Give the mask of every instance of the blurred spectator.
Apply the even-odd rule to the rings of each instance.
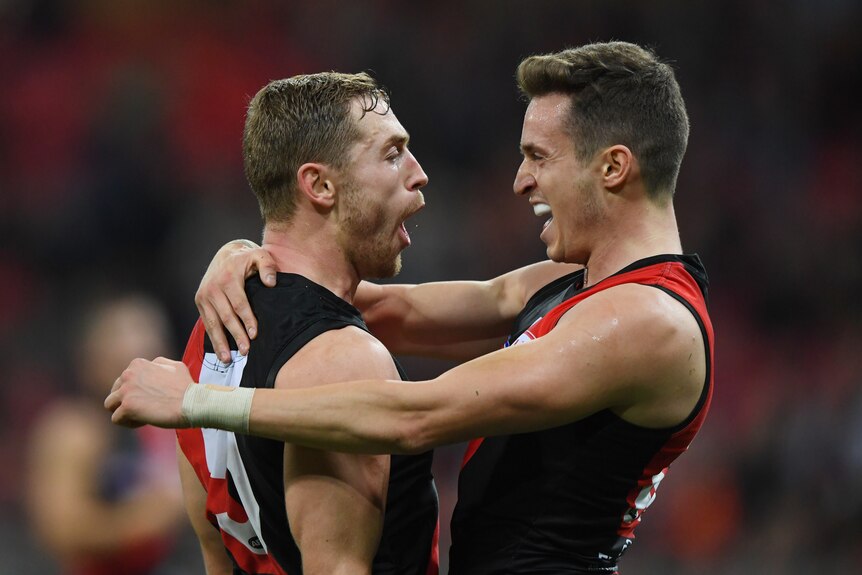
[[[157,303],[143,296],[129,295],[104,301],[87,313],[75,335],[73,360],[76,389],[75,394],[57,399],[44,413],[34,428],[30,445],[29,508],[36,533],[69,575],[142,575],[152,573],[171,548],[179,527],[185,522],[176,463],[174,433],[146,426],[137,430],[119,429],[111,424],[102,407],[103,399],[118,375],[134,357],[153,358],[170,350],[167,316]]]

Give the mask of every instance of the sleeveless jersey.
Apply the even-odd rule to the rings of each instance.
[[[706,375],[701,398],[687,419],[675,427],[650,430],[627,422],[606,409],[578,421],[543,431],[473,440],[469,445],[459,479],[459,499],[452,517],[451,575],[599,573],[616,573],[617,561],[632,541],[643,511],[651,504],[671,462],[686,450],[705,418],[712,394],[713,332],[707,309],[707,276],[698,256],[659,255],[641,260],[585,290],[583,269],[546,285],[532,297],[518,318],[506,346],[541,337],[553,329],[564,313],[591,295],[620,284],[633,283],[656,287],[683,304],[693,315],[700,327],[706,351]]]
[[[285,507],[283,476],[283,442],[213,429],[177,430],[180,446],[207,491],[206,513],[211,523],[220,530],[224,544],[235,565],[234,575],[297,575],[302,573],[300,552],[291,534]],[[299,275],[278,273],[277,287],[267,289],[256,277],[247,281],[246,290],[259,324],[259,333],[246,357],[239,355],[232,341],[232,363],[227,365],[217,360],[200,319],[192,332],[184,359],[198,383],[248,387],[273,388],[278,371],[298,351],[315,337],[329,330],[352,326],[368,331],[357,309],[323,287]],[[373,564],[373,574],[424,575],[437,574],[437,496],[431,473],[432,451],[417,455],[392,455],[384,524],[380,545]]]

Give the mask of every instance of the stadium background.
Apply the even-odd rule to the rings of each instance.
[[[81,303],[108,291],[134,289],[152,294],[168,307],[175,331],[176,357],[196,316],[192,296],[206,263],[217,247],[232,237],[260,237],[255,202],[241,174],[240,137],[246,100],[270,79],[319,70],[371,71],[392,93],[396,113],[412,134],[412,148],[430,176],[426,208],[409,226],[415,243],[406,254],[402,281],[489,277],[543,257],[539,221],[511,191],[523,108],[512,75],[521,57],[595,40],[622,39],[650,45],[675,64],[693,126],[675,203],[685,247],[702,255],[712,279],[712,310],[717,332],[717,385],[713,411],[691,451],[675,464],[624,563],[624,572],[646,574],[859,572],[862,568],[862,304],[862,110],[859,106],[862,4],[854,0],[722,1],[347,2],[58,0],[2,0],[0,8],[0,337],[4,354],[0,406],[0,574],[51,574],[58,569],[31,534],[25,512],[25,448],[31,424],[54,398],[70,391],[68,345]],[[444,507],[451,507],[461,447],[440,449],[435,464]],[[200,565],[193,545],[182,546],[165,573]],[[445,363],[405,361],[413,379],[435,375]]]

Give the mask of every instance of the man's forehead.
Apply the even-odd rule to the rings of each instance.
[[[554,93],[532,98],[525,113],[524,123],[548,125],[563,125],[570,111],[570,100],[566,95],[558,93]]]
[[[521,143],[522,148],[535,145],[542,140],[553,139],[560,137],[567,137],[566,127],[568,119],[570,104],[569,98],[565,95],[556,93],[535,97],[531,100],[525,113],[522,132]]]
[[[363,111],[364,106],[359,101],[354,101],[351,110],[360,132],[360,142],[371,145],[378,141],[386,141],[392,138],[396,138],[405,140],[409,139],[409,135],[396,116],[390,105],[383,101],[378,101],[377,106],[371,111]]]

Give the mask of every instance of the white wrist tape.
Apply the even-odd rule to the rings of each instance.
[[[249,429],[249,420],[254,388],[224,388],[212,387],[202,384],[190,384],[184,394],[182,406],[182,414],[192,427],[213,428],[247,434]]]

